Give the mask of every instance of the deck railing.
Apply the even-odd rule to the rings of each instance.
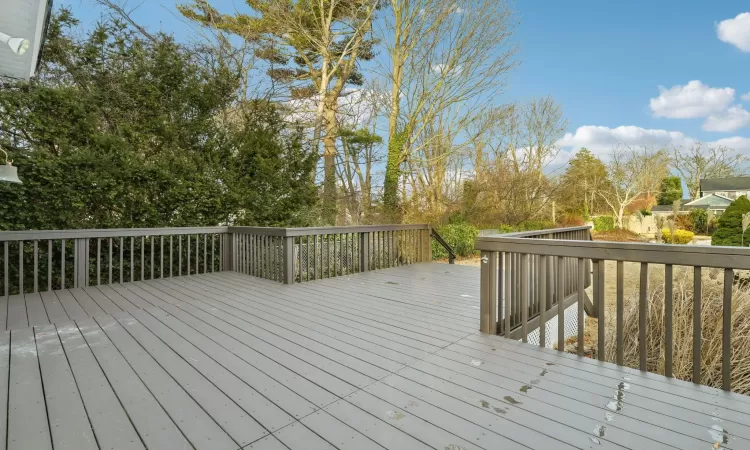
[[[640,370],[648,370],[647,327],[647,314],[649,306],[649,268],[654,265],[664,265],[664,307],[663,324],[665,336],[664,349],[664,375],[673,377],[674,335],[673,310],[674,266],[690,266],[693,273],[693,299],[692,324],[692,381],[697,383],[701,381],[702,330],[701,317],[703,272],[709,268],[720,271],[723,277],[721,360],[722,387],[726,390],[731,390],[732,314],[732,302],[735,270],[750,270],[750,250],[745,248],[637,243],[595,242],[584,240],[566,240],[557,235],[560,230],[550,230],[552,239],[529,239],[530,236],[504,235],[477,237],[475,245],[482,252],[481,331],[489,333],[501,333],[510,338],[516,338],[512,332],[507,334],[507,317],[500,316],[506,322],[506,329],[497,325],[497,311],[504,309],[515,314],[517,302],[521,308],[521,328],[529,327],[529,318],[526,313],[533,287],[548,303],[554,294],[564,292],[565,277],[559,275],[565,269],[564,259],[575,260],[574,271],[578,279],[576,301],[578,305],[578,354],[583,355],[583,319],[586,279],[590,271],[593,279],[593,302],[598,311],[597,357],[603,361],[605,356],[605,262],[616,261],[616,287],[615,329],[616,364],[624,365],[624,262],[639,263],[638,316],[639,320],[637,341]],[[508,287],[508,276],[503,276],[505,267],[499,263],[506,260],[508,254],[520,261],[515,267],[515,271],[520,270],[521,288],[510,295],[501,295]],[[532,258],[539,258],[541,269],[536,277],[530,277]],[[563,321],[563,305],[558,302],[558,321]],[[540,323],[546,322],[545,308],[540,308]],[[558,342],[564,341],[563,328],[558,326]],[[548,266],[554,261],[559,262],[553,270]],[[558,350],[563,351],[565,345],[558,345]],[[526,340],[526,333],[521,333],[521,339]],[[540,333],[544,333],[544,327],[540,327]]]
[[[495,311],[488,312],[483,325],[490,333],[494,326],[499,334],[505,334],[506,329],[510,330],[510,336],[526,339],[530,330],[537,329],[556,308],[566,309],[576,301],[580,282],[584,288],[591,285],[590,272],[587,270],[582,283],[578,278],[575,258],[548,258],[542,255],[506,252],[500,257],[489,252],[482,252],[483,283],[482,293],[498,298],[508,298],[508,303],[499,302]],[[505,238],[544,240],[591,240],[590,227],[572,227],[556,229],[513,233],[501,235]],[[545,331],[540,329],[540,341],[545,343]],[[491,313],[498,316],[498,321],[490,317]],[[595,315],[595,311],[590,307],[590,314]],[[559,324],[558,329],[562,331],[565,327]],[[554,289],[558,285],[561,290]]]
[[[239,272],[286,283],[301,282],[393,267],[431,260],[430,239],[430,226],[425,224],[410,225],[392,225],[303,228],[228,227],[232,235],[234,268]]]
[[[382,225],[376,226],[310,228],[215,227],[175,228],[101,229],[0,232],[0,269],[2,273],[0,294],[5,295],[154,279],[221,271],[234,271],[285,283],[306,281],[426,261],[430,261],[430,229],[428,225]]]

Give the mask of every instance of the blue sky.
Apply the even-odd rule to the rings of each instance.
[[[516,7],[520,21],[515,38],[520,46],[520,66],[512,72],[508,80],[507,101],[523,100],[536,96],[551,95],[562,104],[569,122],[568,135],[560,143],[570,150],[584,146],[603,152],[615,142],[631,144],[688,145],[694,140],[729,144],[750,154],[750,111],[750,102],[740,98],[750,91],[750,17],[739,15],[750,11],[750,3],[733,0],[717,2],[690,0],[675,0],[611,2],[584,0],[565,2],[534,0],[517,0]],[[188,39],[191,33],[190,26],[181,21],[174,8],[174,0],[144,0],[137,11],[135,18],[152,29],[173,32],[178,39]],[[56,5],[69,5],[84,22],[94,21],[100,13],[90,0],[56,0]],[[220,10],[229,11],[245,7],[242,0],[212,0]],[[138,5],[137,0],[130,0],[130,5]]]

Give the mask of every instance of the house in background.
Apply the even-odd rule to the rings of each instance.
[[[732,177],[728,178],[722,178],[700,179],[700,191],[701,199],[712,194],[732,200],[732,201],[743,195],[750,197],[750,177]]]
[[[682,200],[679,213],[686,214],[695,209],[701,209],[712,210],[718,218],[734,200],[743,195],[750,197],[750,177],[732,177],[728,178],[700,179],[700,198],[695,200]],[[671,215],[673,209],[672,205],[658,205],[653,207],[652,212],[655,215]]]

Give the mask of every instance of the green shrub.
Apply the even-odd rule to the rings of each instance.
[[[742,215],[750,211],[750,200],[745,196],[741,196],[731,203],[724,212],[718,219],[718,227],[712,237],[712,245],[719,246],[739,246],[743,245],[748,246],[750,239],[743,239],[742,232]],[[750,233],[747,233],[749,238]]]
[[[512,233],[518,231],[513,227],[509,225],[500,225],[498,228],[498,233],[503,234]]]
[[[693,241],[694,233],[690,231],[679,229],[675,230],[674,238],[671,235],[671,231],[668,229],[663,229],[662,232],[664,243],[679,244],[685,245]]]
[[[516,227],[515,227],[517,231],[533,231],[540,230],[556,228],[555,227],[554,223],[548,220],[535,220],[531,221],[527,221],[523,222]]]
[[[594,230],[599,231],[611,231],[616,228],[615,223],[616,225],[615,218],[611,216],[601,216],[593,218]]]
[[[474,247],[474,240],[479,234],[479,229],[469,224],[464,223],[448,224],[437,231],[454,250],[458,256],[465,257],[478,254]],[[431,243],[432,247],[432,255],[433,259],[443,259],[448,258],[448,253],[434,238]]]
[[[651,211],[647,209],[641,209],[640,212],[644,217],[648,216],[652,216],[652,211]]]
[[[707,233],[707,210],[703,209],[694,209],[690,211],[689,216],[692,222],[692,228],[690,228],[691,231],[702,234]]]

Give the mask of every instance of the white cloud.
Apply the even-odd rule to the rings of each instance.
[[[744,101],[750,101],[750,92],[741,95],[740,99]]]
[[[678,118],[688,118],[707,117],[713,113],[720,112],[727,108],[734,99],[735,90],[731,88],[712,88],[702,83],[698,80],[693,80],[683,86],[677,85],[668,89],[663,86],[659,86],[660,96],[650,99],[650,107],[655,117]]]
[[[617,145],[639,146],[644,145],[664,146],[671,145],[689,145],[695,141],[681,133],[659,129],[647,129],[635,126],[623,126],[612,128],[601,126],[581,126],[573,133],[568,133],[557,143],[560,147],[577,149],[583,146],[596,153],[604,153],[608,152]]]
[[[735,136],[733,137],[725,138],[714,141],[709,143],[710,146],[723,146],[731,148],[739,151],[746,152],[750,151],[750,138],[746,137]]]
[[[750,52],[750,12],[745,12],[737,15],[736,18],[724,20],[718,23],[716,27],[718,38],[722,41],[733,45],[742,51],[746,52]]]
[[[705,131],[730,132],[742,128],[750,126],[750,112],[744,109],[742,105],[735,105],[719,113],[712,114],[707,118],[702,127]]]

